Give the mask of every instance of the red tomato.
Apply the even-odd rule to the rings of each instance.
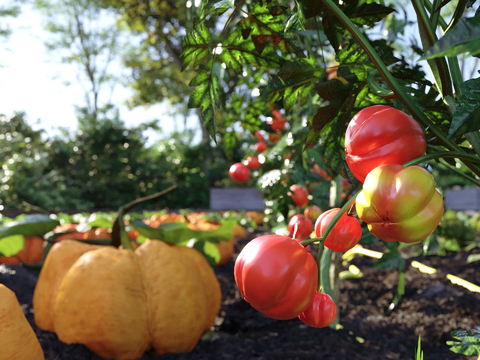
[[[236,284],[247,302],[254,308],[269,317],[279,320],[293,319],[306,310],[313,300],[318,284],[318,271],[316,261],[299,242],[289,237],[277,235],[264,235],[250,241],[239,254],[235,262],[234,273]]]
[[[346,211],[340,218],[328,235],[324,242],[325,247],[337,252],[344,252],[354,247],[359,241],[362,235],[362,230],[359,222],[354,216],[348,216]],[[316,237],[321,237],[323,233],[334,217],[339,212],[340,208],[333,208],[320,215],[315,224]]]
[[[251,169],[256,169],[260,167],[261,165],[258,159],[258,157],[254,156],[248,156],[246,162],[246,166]]]
[[[302,215],[293,215],[288,224],[288,229],[289,233],[293,236],[293,238],[302,240],[310,237],[310,235],[313,231],[313,224],[311,220]]]
[[[269,117],[268,119],[267,117],[267,124],[271,126],[274,132],[283,130],[285,126],[286,120],[279,119],[277,118],[273,118]]]
[[[308,204],[309,200],[308,197],[308,193],[306,189],[298,185],[292,185],[290,188],[291,192],[288,192],[288,194],[292,199],[295,203],[297,207],[302,207]]]
[[[244,183],[248,181],[250,177],[250,171],[247,167],[240,163],[235,163],[230,167],[229,172],[230,177],[235,181],[239,183]]]
[[[257,139],[257,141],[264,141],[264,138],[262,134],[257,130],[256,132],[255,130],[255,136]]]
[[[363,183],[368,173],[378,166],[386,164],[402,164],[425,154],[426,146],[426,140],[421,126],[412,118],[400,110],[384,105],[375,105],[363,109],[352,118],[347,128],[345,138],[345,151],[347,164],[355,177]]]
[[[322,211],[318,206],[314,205],[309,205],[311,206],[306,207],[304,211],[304,216],[308,218],[313,221],[317,221],[315,220],[321,215]]]
[[[382,240],[390,242],[397,241],[408,243],[415,243],[423,240],[433,232],[443,217],[444,205],[442,196],[435,187],[435,181],[429,172],[423,168],[418,166],[403,167],[402,165],[390,164],[380,166],[369,173],[366,178],[362,190],[358,195],[356,201],[356,210],[359,218],[366,222],[371,233]]]
[[[267,144],[263,141],[258,141],[255,146],[255,150],[259,153],[265,152],[264,151],[268,148]]]
[[[332,324],[336,318],[337,312],[337,308],[335,303],[329,295],[325,293],[316,292],[315,297],[313,301],[310,305],[303,313],[298,316],[301,321],[309,326],[316,328],[321,328],[326,327]]]

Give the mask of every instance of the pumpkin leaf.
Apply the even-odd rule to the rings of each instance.
[[[24,248],[25,244],[25,239],[23,235],[11,235],[0,239],[0,255],[5,256],[12,256],[16,254]]]
[[[211,231],[204,231],[192,230],[184,223],[166,223],[161,225],[157,228],[153,228],[145,224],[139,220],[135,220],[130,223],[139,233],[141,235],[147,238],[161,240],[169,243],[178,244],[185,244],[192,239],[196,239],[198,241],[206,241],[214,243],[217,243],[228,240],[232,237],[234,224],[236,223],[236,220],[228,220],[222,221],[220,226],[218,229]]]
[[[59,221],[51,218],[47,215],[39,214],[33,215],[28,215],[20,220],[7,223],[4,227],[0,228],[0,239],[7,237],[11,235],[23,235],[42,236],[54,228],[59,225]]]
[[[480,53],[480,41],[477,40],[480,38],[480,15],[469,18],[462,18],[449,30],[445,34],[442,38],[437,41],[419,60],[425,60],[443,56],[454,57],[463,53],[468,53],[471,55],[475,55]]]
[[[91,228],[100,227],[110,229],[114,228],[113,227],[113,222],[108,220],[108,219],[103,218],[99,218],[92,221],[88,222],[88,226],[93,227]]]

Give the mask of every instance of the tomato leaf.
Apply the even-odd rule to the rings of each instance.
[[[458,99],[452,121],[448,136],[449,139],[453,139],[470,132],[475,131],[480,129],[480,79],[476,78],[467,81],[459,86],[465,91]]]
[[[462,330],[456,330],[452,331],[452,336],[459,341],[447,341],[446,344],[452,346],[450,350],[458,354],[462,354],[467,356],[476,355],[480,355],[480,326],[475,329],[471,330],[471,332]]]
[[[480,15],[469,18],[462,18],[440,39],[426,52],[424,56],[419,59],[420,60],[430,59],[443,56],[452,57],[459,55],[463,53],[468,53],[473,56],[474,55],[480,54],[480,41],[477,40],[480,38]]]
[[[349,16],[350,20],[358,26],[363,26],[365,25],[371,27],[375,25],[375,23],[380,21],[386,17],[386,16],[394,11],[394,9],[372,2],[374,3],[365,3],[358,7],[349,7],[345,12],[346,15]]]
[[[391,270],[398,267],[399,272],[403,272],[406,266],[406,262],[404,258],[400,255],[399,250],[399,242],[386,242],[387,246],[389,250],[385,253],[384,253],[382,257],[373,264],[372,267],[387,269]]]
[[[207,58],[211,51],[210,40],[210,33],[207,26],[202,22],[197,19],[194,19],[193,29],[187,33],[182,44],[182,48],[183,50],[181,54],[182,62],[182,71],[186,70],[191,64],[194,69],[197,66],[206,58]]]
[[[7,223],[4,227],[0,228],[0,239],[11,235],[23,235],[42,236],[54,228],[59,225],[59,221],[55,220],[51,218],[47,215],[39,214],[33,215],[27,215],[19,221],[15,221]]]
[[[16,254],[24,248],[25,244],[25,239],[23,235],[11,235],[0,239],[0,255],[7,256],[12,256]]]

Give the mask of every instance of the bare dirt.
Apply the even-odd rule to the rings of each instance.
[[[451,331],[457,329],[470,330],[480,325],[480,293],[475,293],[452,283],[446,278],[446,274],[453,274],[475,284],[480,284],[480,274],[477,263],[466,264],[467,252],[451,253],[444,257],[435,256],[407,259],[406,292],[398,306],[390,313],[388,309],[396,291],[398,271],[372,268],[373,258],[358,257],[351,261],[365,274],[361,279],[342,280],[339,304],[341,330],[328,328],[318,329],[310,328],[297,319],[282,321],[270,319],[252,308],[243,299],[239,293],[233,278],[234,258],[249,239],[237,243],[235,256],[226,265],[214,268],[222,288],[223,299],[215,330],[205,336],[191,353],[169,354],[159,357],[147,353],[140,359],[145,360],[161,359],[170,360],[231,359],[236,360],[285,359],[360,360],[413,359],[419,335],[421,335],[425,360],[474,360],[476,356],[469,357],[451,352],[445,341],[452,340]],[[32,295],[39,272],[19,265],[1,265],[0,270],[0,281],[14,291],[43,348],[46,360],[101,360],[83,345],[67,345],[59,341],[55,334],[38,329],[33,322]],[[413,259],[439,270],[434,274],[425,274],[409,265]],[[248,238],[258,236],[259,231]],[[375,248],[382,251],[381,244]]]

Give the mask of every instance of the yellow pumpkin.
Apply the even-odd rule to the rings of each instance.
[[[2,360],[44,360],[44,354],[39,342],[32,328],[28,322],[23,312],[14,292],[4,285],[0,283],[0,352]]]
[[[192,248],[172,246],[160,241],[147,241],[134,251],[89,245],[64,239],[52,247],[40,272],[33,299],[35,322],[40,329],[55,332],[60,340],[66,343],[82,343],[104,359],[137,359],[146,351],[150,349],[156,354],[188,352],[194,348],[203,334],[211,328],[220,307],[221,297],[220,285],[213,271],[201,253]]]

